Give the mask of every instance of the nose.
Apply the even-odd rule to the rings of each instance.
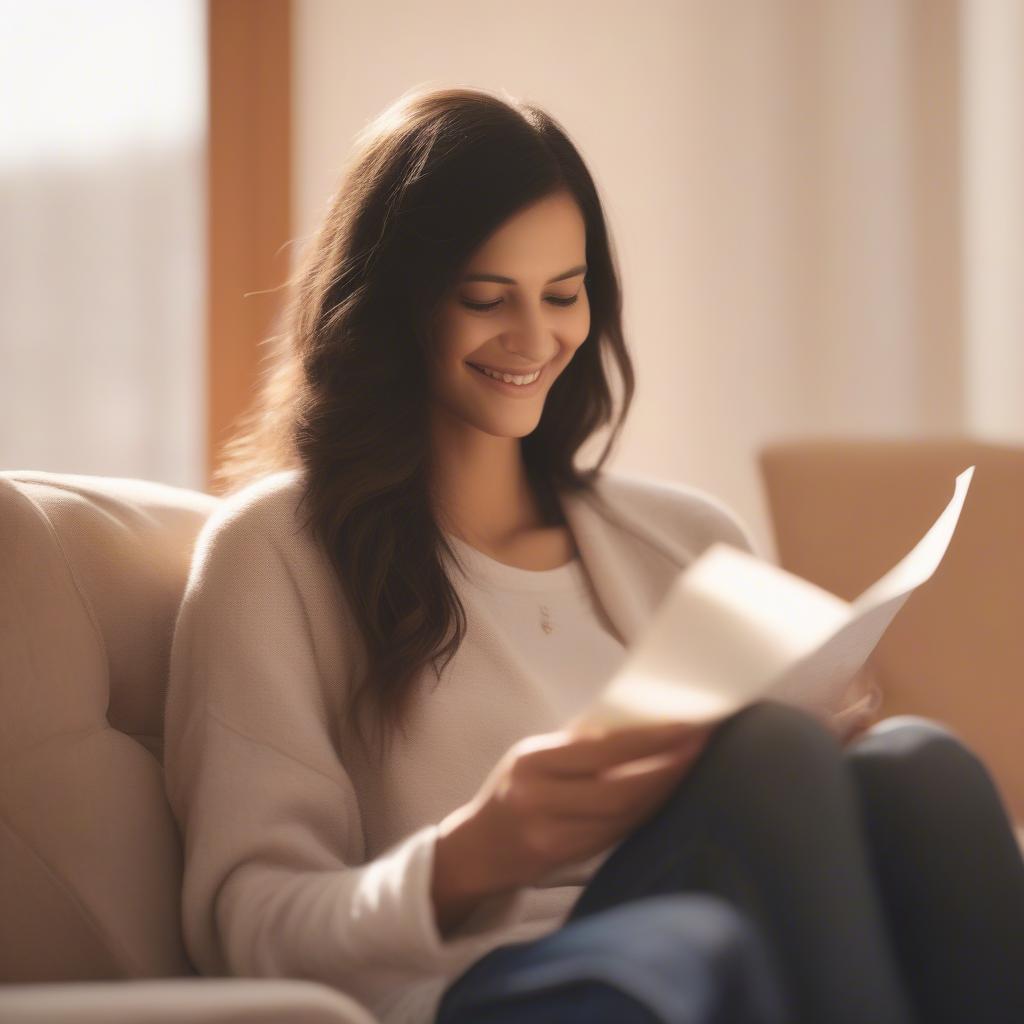
[[[526,365],[532,366],[546,363],[554,357],[558,349],[557,342],[552,346],[553,334],[542,312],[531,309],[527,309],[521,312],[515,326],[502,333],[501,342],[506,352],[517,356]]]

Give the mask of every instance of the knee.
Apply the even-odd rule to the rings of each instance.
[[[747,706],[722,724],[712,737],[708,746],[727,756],[730,762],[744,764],[761,779],[776,766],[790,772],[827,764],[840,765],[843,751],[835,738],[822,723],[809,712],[788,704],[772,700],[763,700]]]
[[[727,808],[741,808],[748,817],[760,808],[769,819],[778,815],[781,807],[829,805],[851,793],[851,782],[843,762],[843,749],[829,730],[809,712],[778,701],[765,700],[751,704],[721,723],[711,736],[702,755],[674,792],[684,814],[698,793],[716,808],[715,815],[725,813]]]
[[[899,715],[885,719],[870,728],[848,751],[848,764],[863,789],[892,801],[901,799],[920,808],[931,793],[937,805],[946,806],[955,793],[963,793],[968,797],[989,792],[992,783],[986,767],[979,756],[951,729],[939,721],[915,715]]]
[[[905,772],[932,771],[937,764],[958,764],[981,765],[980,758],[951,728],[939,721],[916,715],[904,714],[889,717],[874,724],[849,748],[848,755],[851,761],[858,764],[888,762],[900,765]]]

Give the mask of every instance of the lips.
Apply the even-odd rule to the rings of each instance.
[[[546,376],[545,370],[546,366],[537,371],[529,383],[517,384],[513,381],[508,382],[485,371],[476,364],[466,361],[467,365],[478,373],[487,386],[495,388],[511,396],[519,396],[526,397],[534,394],[541,388]]]
[[[468,365],[478,369],[484,369],[501,374],[507,374],[513,376],[528,376],[543,369],[543,365],[529,370],[515,369],[505,369],[488,366],[484,364],[476,364],[467,360]]]

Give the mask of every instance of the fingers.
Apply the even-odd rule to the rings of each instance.
[[[880,697],[881,691],[877,674],[870,656],[850,680],[843,697],[849,700],[859,699],[870,693],[877,692]]]
[[[873,683],[866,693],[847,708],[843,709],[839,714],[850,714],[857,717],[869,717],[875,713],[881,705],[883,697],[880,687]]]
[[[617,764],[675,750],[684,751],[702,743],[714,726],[706,723],[673,722],[665,724],[648,724],[610,727],[571,727],[562,734],[566,740],[565,744],[537,750],[528,755],[532,767],[551,774],[568,776],[589,775],[603,771]]]
[[[855,735],[870,726],[876,718],[876,713],[882,702],[882,695],[879,687],[873,686],[864,696],[847,707],[833,714],[831,721],[832,728],[841,740],[847,741]]]
[[[561,819],[614,819],[633,814],[649,804],[652,798],[663,799],[668,790],[679,782],[704,747],[700,744],[687,749],[674,750],[613,766],[609,771],[589,778],[579,777],[552,776],[538,782],[535,790],[536,810]]]

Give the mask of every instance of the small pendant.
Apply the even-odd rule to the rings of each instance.
[[[541,627],[546,633],[550,633],[554,628],[549,619],[549,611],[547,607],[548,606],[540,605],[541,615]]]

